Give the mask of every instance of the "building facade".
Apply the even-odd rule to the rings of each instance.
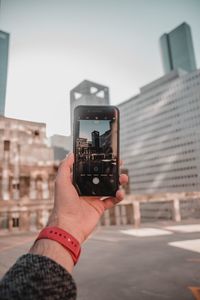
[[[5,107],[6,91],[7,79],[8,61],[9,43],[9,34],[5,32],[1,31],[0,32],[0,115],[4,115],[5,113]]]
[[[191,31],[190,27],[187,23],[183,23],[170,32],[162,35],[160,39],[160,44],[162,60],[164,70],[165,74],[171,71],[179,68],[187,71],[191,71],[196,70],[196,64],[193,45]]]
[[[47,146],[46,129],[46,125],[43,123],[39,123],[15,119],[10,118],[0,117],[0,200],[3,200],[7,201],[12,200],[16,201],[24,199],[35,200],[52,198],[55,167],[53,156],[53,149]]]
[[[121,126],[120,140],[121,148],[121,157],[124,161],[129,173],[131,193],[138,194],[146,194],[199,191],[200,189],[200,70],[195,71],[188,73],[176,70],[145,86],[140,89],[140,94],[120,104]]]

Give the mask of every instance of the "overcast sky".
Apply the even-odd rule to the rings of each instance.
[[[9,32],[11,36],[10,44],[9,65],[6,106],[6,116],[11,117],[47,123],[47,134],[69,134],[69,91],[83,80],[87,79],[110,87],[111,103],[116,104],[125,100],[138,93],[140,87],[163,75],[158,39],[164,32],[168,32],[181,23],[185,21],[191,26],[197,65],[200,66],[200,0],[194,0],[1,0],[0,29]]]
[[[80,130],[79,137],[82,138],[86,138],[90,141],[92,140],[91,137],[91,133],[94,131],[98,131],[101,136],[103,134],[110,129],[110,120],[100,120],[102,121],[96,120],[80,120]]]

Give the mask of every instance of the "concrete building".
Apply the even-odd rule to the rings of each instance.
[[[120,136],[121,152],[121,157],[124,161],[130,177],[130,189],[132,193],[137,194],[181,192],[200,191],[200,69],[189,73],[178,70],[173,71],[149,84],[141,88],[139,94],[119,105],[121,117],[121,132]]]
[[[82,105],[109,105],[109,88],[105,86],[86,80],[84,80],[78,85],[70,91],[70,104],[71,124],[71,128],[72,130],[74,108],[77,106]]]
[[[53,207],[54,189],[54,183],[58,165],[54,162],[53,155],[53,149],[47,145],[46,130],[46,124],[9,118],[0,116],[0,232],[6,231],[13,232],[20,230],[38,230],[45,226],[49,215]]]
[[[55,170],[54,169],[53,149],[47,146],[46,129],[46,125],[43,123],[39,123],[15,119],[10,118],[0,117],[0,200],[20,200],[25,197],[31,200],[38,199],[48,199],[52,193],[52,188]]]
[[[9,43],[9,34],[5,32],[1,31],[0,32],[0,115],[4,115],[5,113],[5,107],[6,91],[7,79],[8,61]]]
[[[175,28],[175,29],[168,33],[163,34],[160,39],[160,44],[163,66],[165,74],[171,71],[179,68],[187,71],[191,71],[196,70],[196,65],[192,37],[190,26],[186,23],[182,23],[182,24]]]
[[[72,135],[73,127],[73,117],[74,109],[76,106],[83,105],[109,105],[110,100],[109,99],[109,88],[105,86],[86,80],[84,80],[78,85],[70,91],[70,113],[71,135],[63,138],[63,143],[66,143],[67,143],[67,150],[72,151],[73,151],[73,139]],[[66,138],[67,138],[67,142],[66,142]]]

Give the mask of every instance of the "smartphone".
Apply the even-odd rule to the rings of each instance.
[[[73,183],[77,190],[80,196],[114,196],[119,187],[119,111],[117,107],[113,106],[77,106],[74,111],[73,142],[74,155],[75,157],[73,172]]]

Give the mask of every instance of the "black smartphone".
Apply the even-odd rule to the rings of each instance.
[[[75,158],[73,172],[73,183],[77,190],[80,196],[114,196],[119,187],[119,111],[117,107],[113,106],[77,106],[74,111],[73,143],[74,152]]]

